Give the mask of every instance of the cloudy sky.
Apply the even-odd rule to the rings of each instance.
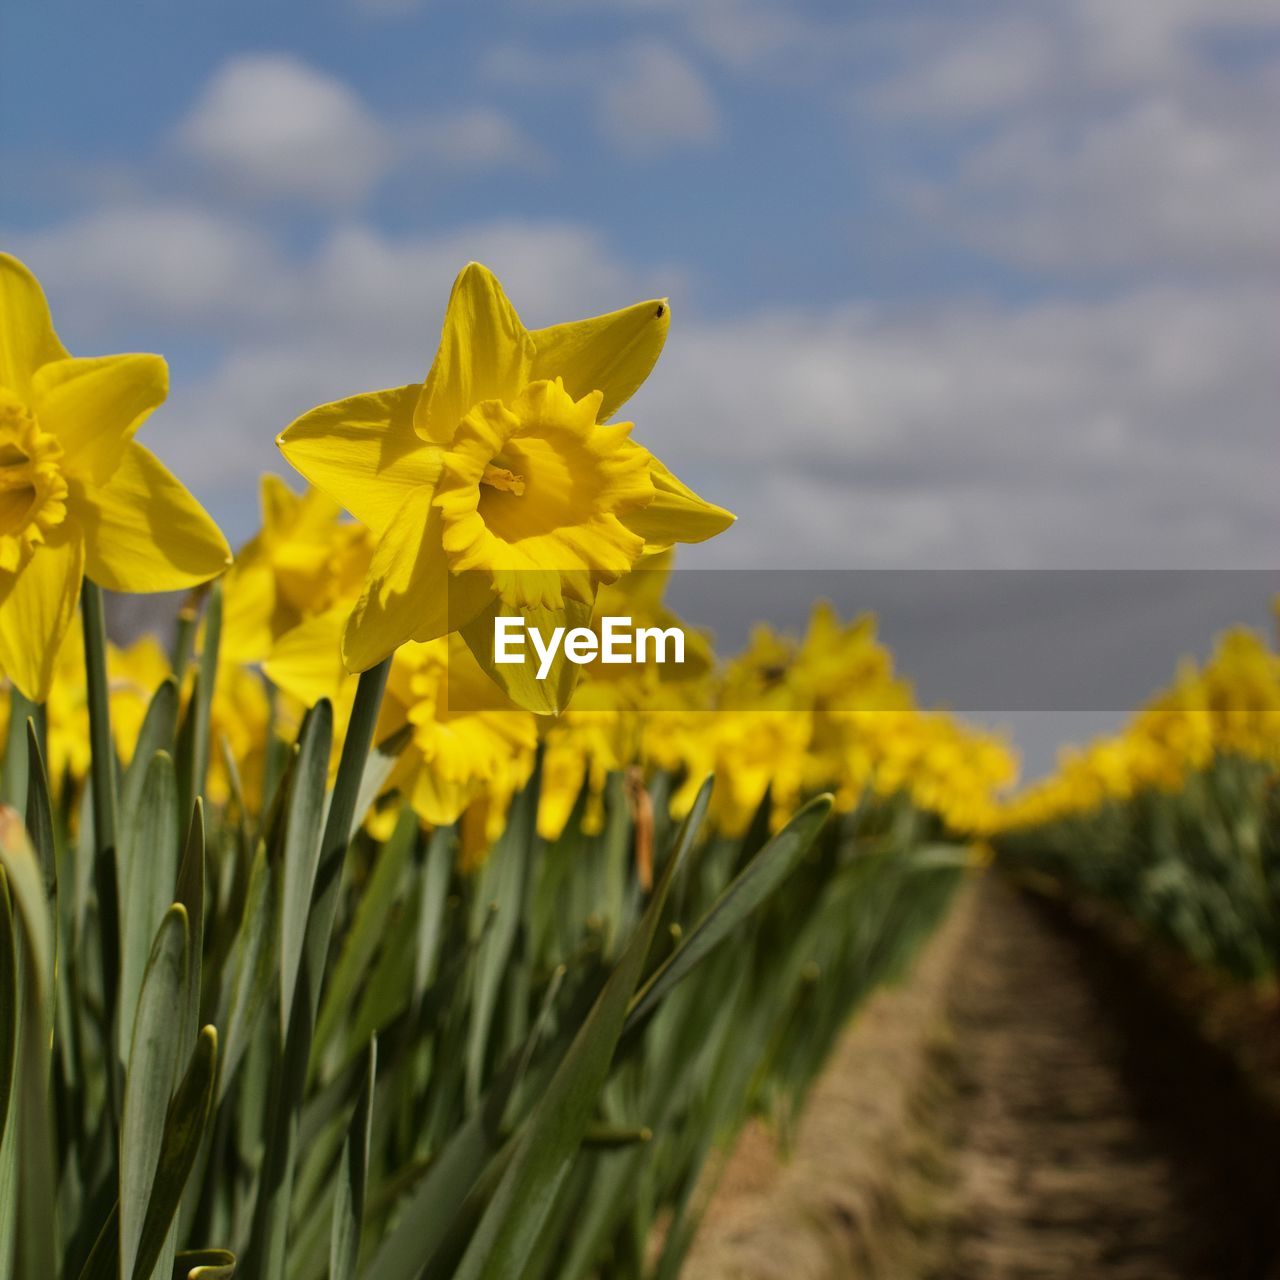
[[[173,400],[145,434],[236,535],[251,526],[254,473],[276,465],[273,433],[313,402],[422,376],[431,356],[450,277],[471,256],[494,265],[529,323],[544,323],[669,292],[675,316],[667,355],[635,408],[639,437],[742,516],[739,526],[696,563],[743,566],[1262,566],[1276,563],[1277,278],[1280,274],[1280,10],[1269,0],[1052,0],[1015,4],[898,3],[880,6],[774,0],[526,0],[452,6],[402,0],[87,6],[17,1],[0,20],[8,55],[0,90],[4,241],[43,277],[73,350],[159,349],[173,362]]]
[[[0,82],[0,238],[43,277],[65,340],[80,354],[141,347],[169,355],[174,394],[144,435],[238,539],[252,530],[257,471],[280,467],[271,439],[297,413],[324,399],[422,377],[432,355],[450,279],[470,257],[494,266],[529,324],[544,324],[669,293],[674,317],[666,355],[634,406],[638,437],[714,499],[740,513],[737,527],[684,562],[705,567],[1274,567],[1277,560],[1277,321],[1280,317],[1280,10],[1272,0],[1099,0],[851,5],[841,0],[488,0],[464,6],[405,0],[72,4],[13,0],[0,19],[7,68]]]

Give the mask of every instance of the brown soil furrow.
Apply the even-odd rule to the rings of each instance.
[[[954,1179],[950,1231],[936,1275],[941,1280],[1049,1280],[1058,1277],[1224,1280],[1224,1244],[1233,1230],[1220,1168],[1198,1157],[1185,1132],[1186,1109],[1199,1105],[1195,1078],[1177,1082],[1164,1071],[1177,1047],[1162,1038],[1168,1031],[1141,1010],[1145,999],[1116,957],[1054,912],[997,882],[980,895],[968,944],[949,998],[956,1099],[946,1121],[952,1134]]]

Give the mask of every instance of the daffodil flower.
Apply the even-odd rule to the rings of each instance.
[[[556,674],[540,689],[522,667],[496,667],[491,658],[492,618],[500,611],[521,613],[541,627],[589,621],[597,588],[626,574],[644,552],[709,538],[731,524],[732,515],[700,498],[630,437],[632,423],[605,424],[644,381],[662,349],[669,323],[669,305],[656,299],[602,317],[527,331],[493,274],[474,262],[460,273],[449,300],[440,345],[425,382],[321,405],[292,424],[277,440],[289,463],[373,530],[379,539],[366,584],[345,626],[342,657],[349,671],[368,670],[409,640],[424,642],[458,630],[486,671],[531,711],[558,711],[572,682]]]
[[[83,577],[115,591],[153,592],[186,588],[215,577],[231,563],[230,551],[217,526],[167,469],[131,437],[167,395],[167,366],[161,357],[144,353],[73,359],[58,340],[40,284],[18,260],[0,253],[0,667],[26,697],[41,703],[49,693],[59,648],[70,625]]]
[[[220,659],[249,664],[266,661],[279,639],[309,619],[344,601],[347,613],[358,595],[373,552],[370,532],[361,525],[341,520],[341,508],[325,492],[312,488],[302,495],[294,494],[279,476],[263,475],[260,486],[263,521],[261,530],[239,550],[225,580]]]

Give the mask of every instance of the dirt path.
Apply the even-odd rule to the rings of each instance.
[[[1214,1169],[1188,1156],[1178,1115],[1170,1113],[1169,1081],[1156,1079],[1161,1043],[1134,1044],[1135,1034],[1150,1036],[1150,1021],[1132,1022],[1133,1000],[1123,977],[1064,922],[1002,885],[991,884],[982,895],[949,1006],[955,1037],[956,1098],[951,1116],[956,1180],[951,1238],[938,1275],[959,1280],[1072,1277],[1124,1280],[1225,1280],[1219,1224],[1206,1224],[1206,1210],[1221,1199]],[[1180,1101],[1195,1106],[1188,1088]]]
[[[733,1157],[685,1274],[696,1280],[1253,1280],[1280,1278],[1280,1119],[1273,1103],[1242,1075],[1237,1056],[1196,1032],[1183,1004],[1169,997],[1168,968],[1156,977],[1123,946],[1056,907],[991,877],[965,900],[905,989],[883,993],[853,1025],[813,1095],[791,1163],[779,1164],[758,1132]]]

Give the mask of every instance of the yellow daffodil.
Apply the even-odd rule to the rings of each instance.
[[[424,644],[410,643],[399,650],[391,668],[378,736],[383,737],[406,724],[411,726],[410,742],[398,761],[388,786],[398,788],[422,821],[433,826],[456,822],[475,802],[484,801],[485,821],[468,842],[467,861],[473,864],[502,828],[512,796],[528,781],[533,769],[537,737],[534,716],[514,706],[485,676],[457,634]]]
[[[408,640],[423,642],[460,630],[484,669],[533,711],[558,711],[569,683],[553,677],[540,686],[520,667],[497,667],[491,662],[492,617],[501,611],[524,614],[539,625],[587,622],[598,587],[628,572],[644,552],[711,537],[732,522],[731,514],[701,499],[631,438],[631,423],[604,425],[646,378],[663,347],[670,318],[666,301],[648,301],[602,317],[527,331],[492,272],[473,263],[459,274],[449,301],[439,348],[425,382],[323,405],[294,422],[277,441],[289,462],[375,532],[377,547],[367,581],[343,632],[343,658],[350,671],[368,670]]]
[[[151,453],[133,441],[134,432],[167,395],[167,366],[160,356],[137,354],[90,358],[71,358],[55,334],[44,294],[34,276],[18,260],[0,253],[0,667],[27,697],[40,702],[48,696],[58,651],[71,622],[83,576],[112,590],[150,592],[185,588],[214,577],[231,563],[228,545],[205,511]]]
[[[318,488],[297,496],[278,476],[264,475],[261,480],[262,529],[239,552],[224,582],[223,624],[219,656],[235,662],[252,663],[266,661],[278,640],[306,620],[343,603],[348,612],[358,595],[372,558],[373,544],[369,531],[362,525],[342,521],[340,506]]]

